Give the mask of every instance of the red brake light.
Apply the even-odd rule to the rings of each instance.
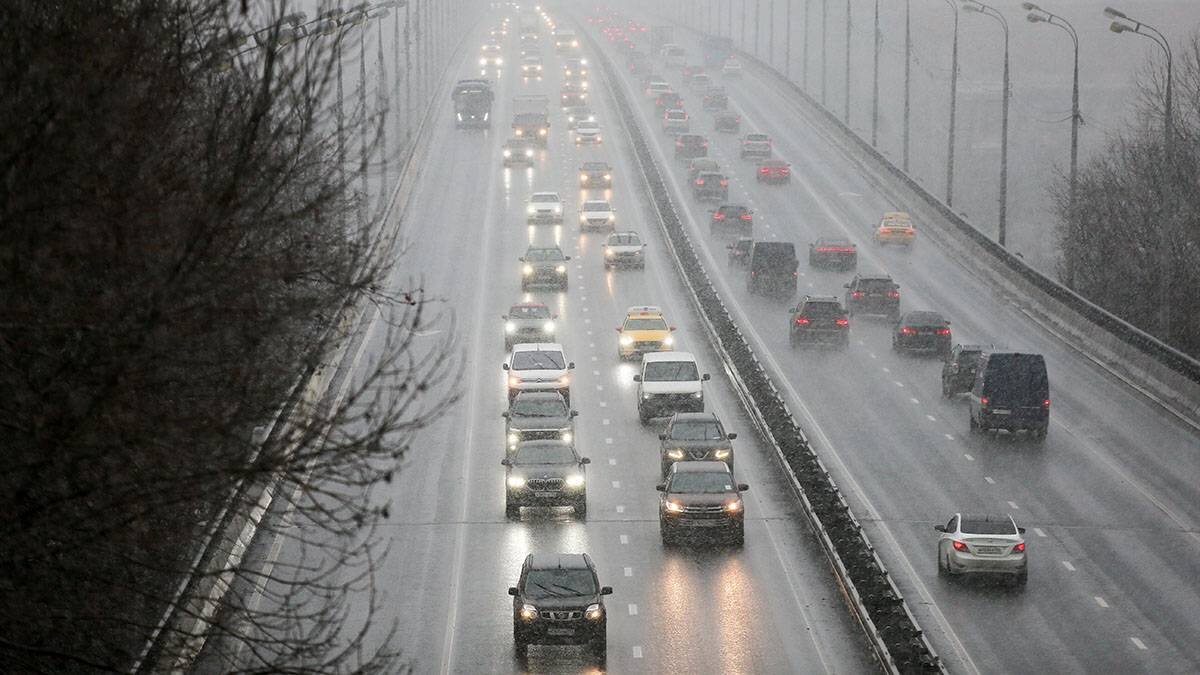
[[[853,291],[851,295],[853,299],[860,299],[864,297],[864,293],[861,291]]]
[[[795,321],[796,325],[801,326],[810,325],[810,320],[806,317],[801,316],[796,318]]]
[[[765,167],[764,167],[760,169],[760,173],[761,173],[765,175],[769,173],[769,168]]]
[[[899,299],[900,295],[898,291],[891,291],[889,292],[888,293],[888,297],[892,299]]]
[[[720,181],[720,185],[724,187],[728,185],[729,181],[727,179],[723,179]]]
[[[786,175],[790,174],[790,169],[785,167],[785,168],[780,169],[781,174]]]
[[[752,220],[752,215],[750,214],[744,214],[740,216],[740,220],[748,221]]]
[[[724,220],[727,216],[723,213],[721,212],[717,212],[713,214],[713,220]]]
[[[990,399],[987,397],[981,397],[980,399],[980,403],[981,407],[986,407],[990,404]]]
[[[835,322],[837,326],[842,327],[848,327],[849,323],[848,319],[844,318],[838,318]]]
[[[916,333],[916,330],[907,326],[903,326],[900,331],[903,334],[908,335],[912,335]]]
[[[1043,409],[1044,409],[1048,410],[1050,406],[1050,399],[1046,398],[1048,399],[1044,399],[1043,404]]]
[[[953,541],[952,544],[955,550],[959,551],[964,552],[968,551],[968,547],[966,543],[961,541]]]
[[[700,186],[704,185],[705,181],[701,178],[697,178],[695,182],[696,185]]]
[[[1024,553],[1025,551],[1025,546],[1026,546],[1024,542],[1020,542],[1013,547],[1013,552],[1017,552]]]
[[[937,335],[942,336],[948,336],[952,333],[949,328],[942,328],[937,330]]]

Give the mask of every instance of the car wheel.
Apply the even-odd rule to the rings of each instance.
[[[1015,587],[1019,588],[1023,588],[1026,586],[1028,578],[1028,572],[1027,568],[1016,574],[1013,582]]]
[[[969,430],[970,434],[978,434],[982,432],[980,426],[973,416],[969,416]]]
[[[949,399],[951,397],[951,393],[947,381],[943,378],[941,390],[943,398]]]
[[[514,624],[514,651],[517,658],[522,660],[526,658],[528,654],[528,643],[521,637],[519,635],[517,627]]]
[[[744,547],[744,525],[735,528],[731,537],[731,542],[734,547]]]
[[[515,520],[519,519],[520,511],[520,506],[506,501],[505,515],[508,520]]]
[[[587,507],[586,494],[581,497],[573,504],[575,515],[580,519],[586,518],[587,512]]]

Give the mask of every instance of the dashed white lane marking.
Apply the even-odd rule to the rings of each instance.
[[[607,403],[603,401],[599,401],[601,402],[598,402],[599,407],[607,407]]]
[[[585,312],[586,312],[590,311],[588,307],[584,306],[586,307],[582,307],[582,311]]]
[[[639,659],[643,657],[642,647],[636,645],[632,647],[632,652],[633,658]]]
[[[593,331],[589,329],[589,330],[586,331],[587,335],[591,336],[592,334],[593,336]],[[593,347],[595,346],[593,345],[592,345]]]
[[[632,567],[624,567],[624,576],[627,577],[631,577],[633,576],[633,572]]]
[[[589,348],[595,349],[595,344],[593,343],[589,343]]]
[[[605,441],[605,443],[610,445],[613,444],[613,439],[611,438],[606,438]]]
[[[596,370],[593,370],[593,375],[597,375],[596,376],[600,375],[600,371]]]
[[[885,367],[882,367],[882,371],[886,373],[890,373],[891,372],[889,368]]]
[[[1136,637],[1131,637],[1131,642],[1140,650],[1147,650],[1148,648],[1142,640]]]
[[[621,485],[619,481],[612,481],[611,483],[613,488],[615,489],[619,489]]]
[[[603,389],[603,385],[596,385],[596,390],[598,391],[602,391]]]
[[[1019,506],[1014,502],[1013,501],[1009,501],[1007,502],[1010,508],[1014,510],[1019,510]]]
[[[614,466],[617,464],[617,460],[614,458],[609,458],[609,464],[610,466]]]
[[[1067,570],[1073,572],[1077,569],[1068,561],[1061,561],[1061,563]]]
[[[628,536],[624,534],[619,535],[619,540],[622,545],[627,545],[629,542]]]
[[[989,476],[985,476],[984,478],[987,483],[991,484],[995,484],[995,480]]]
[[[870,358],[875,359],[878,357],[873,353],[869,353]]]
[[[926,418],[930,421],[936,421],[936,418],[932,415],[928,415],[927,413]]]
[[[585,302],[587,301],[587,297],[585,296],[581,296],[580,300],[583,302]]]
[[[949,440],[954,440],[954,436],[952,434],[946,433],[945,435],[944,433],[945,438]]]
[[[1098,605],[1102,608],[1108,608],[1109,606],[1103,597],[1098,596],[1094,596],[1094,599]]]
[[[630,603],[628,606],[628,612],[630,616],[634,616],[638,615],[638,609],[636,604]]]
[[[905,386],[902,382],[898,381],[894,381],[894,383],[897,387],[904,388]]]
[[[1039,537],[1043,538],[1047,536],[1044,531],[1039,528],[1034,527],[1036,528],[1032,528],[1034,533]]]
[[[616,507],[616,511],[618,514],[622,514],[626,511],[624,505],[617,505]]]
[[[910,401],[915,404],[919,404],[921,402],[916,398],[910,397]]]
[[[611,421],[609,420],[611,419],[606,418],[602,419],[602,424],[605,425],[610,425]]]
[[[584,321],[585,324],[590,324],[591,322],[590,318],[585,318]]]
[[[970,454],[968,454],[964,453],[964,457],[969,461],[974,461],[975,458]]]

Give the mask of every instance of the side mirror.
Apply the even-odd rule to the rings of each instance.
[[[525,258],[523,256],[517,259],[520,261],[521,262],[525,262]]]
[[[602,586],[600,590],[600,595],[611,595],[613,592],[613,588],[610,586]]]
[[[579,412],[576,410],[571,410],[569,416],[573,418],[578,416]]]
[[[623,332],[623,327],[616,327],[616,330],[618,333]]]
[[[507,419],[511,417],[511,413],[509,411],[506,411],[502,412],[501,417]]]
[[[736,432],[731,432],[726,435],[727,439],[730,440],[736,440],[736,439],[738,435]]]
[[[508,594],[511,596],[517,596],[518,594],[518,589],[515,587],[509,587],[508,590]]]
[[[948,326],[952,325],[951,324],[951,322],[949,321],[945,321],[945,325]]]
[[[573,362],[569,362],[567,366],[568,370],[576,368],[575,367],[575,363]]]
[[[938,532],[945,533],[947,532],[946,527],[943,525],[934,525],[933,529]]]
[[[668,439],[668,435],[665,433],[659,433],[658,437],[660,441]]]
[[[666,484],[664,483],[660,483],[655,486],[656,491],[663,492],[667,491],[666,490]]]
[[[744,492],[749,490],[749,485],[745,483],[738,483],[738,489],[740,492]]]
[[[847,283],[843,285],[843,288],[849,289],[851,284]]]
[[[564,259],[567,261],[571,260],[571,256],[564,256]]]
[[[894,284],[896,283],[892,284],[893,290],[897,290],[900,288],[899,284]]]
[[[710,374],[706,373],[704,375],[703,373],[701,380],[704,381],[709,381],[711,378]]]
[[[1025,534],[1026,530],[1026,528],[1022,527],[1018,527],[1018,532],[1021,534]]]
[[[509,364],[505,363],[503,364],[502,365],[502,369],[506,371],[510,369],[510,368]]]
[[[589,457],[583,457],[579,460],[581,465],[586,465],[591,463],[591,461]]]
[[[635,374],[633,377],[633,381],[636,382],[642,382],[642,376],[639,374]]]
[[[503,466],[509,466],[512,464],[511,463],[510,459],[506,458],[502,459],[500,464]]]
[[[501,315],[501,319],[503,320],[507,320],[508,319],[508,315]]]
[[[790,313],[796,313],[800,310],[799,309],[798,307],[792,307],[787,310]]]
[[[671,326],[670,325],[669,330],[673,332],[677,330],[677,327],[675,326]]]

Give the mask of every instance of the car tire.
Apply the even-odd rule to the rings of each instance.
[[[1013,585],[1017,588],[1023,588],[1027,585],[1028,575],[1028,569],[1026,568],[1014,576]]]
[[[731,538],[731,544],[734,546],[739,548],[744,547],[745,540],[744,533],[744,525],[734,528]]]
[[[973,415],[969,415],[969,433],[972,435],[976,435],[981,433],[981,429],[979,424],[976,421]]]
[[[518,520],[520,515],[520,505],[511,503],[506,500],[505,515],[507,520]]]
[[[949,580],[951,574],[945,561],[939,552],[937,559],[938,578]]]
[[[587,513],[587,506],[586,493],[573,504],[575,514],[578,519],[586,519]]]
[[[524,660],[528,655],[528,644],[524,639],[520,637],[516,626],[514,623],[514,638],[513,636],[514,653],[519,660]]]

